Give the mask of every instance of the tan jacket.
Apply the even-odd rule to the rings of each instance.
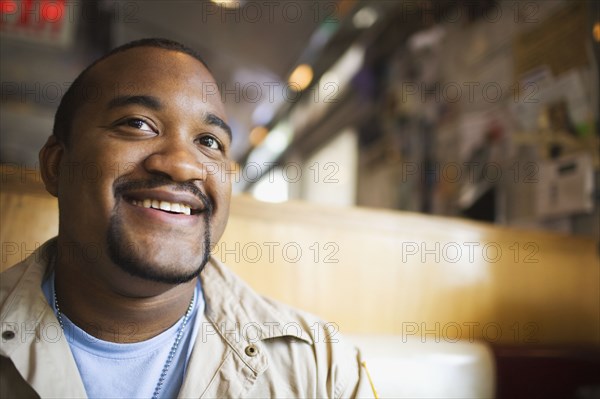
[[[373,391],[357,350],[343,342],[338,333],[329,333],[335,326],[323,322],[312,316],[259,296],[217,260],[211,259],[201,275],[206,304],[205,312],[179,396],[184,398],[213,397],[303,397],[373,397]],[[53,241],[49,241],[29,257],[0,275],[0,314],[2,326],[0,353],[0,398],[63,397],[85,397],[86,393],[68,344],[62,333],[54,313],[48,304],[41,289],[43,277],[48,271],[48,254],[54,250]]]

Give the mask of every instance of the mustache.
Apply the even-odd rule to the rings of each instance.
[[[213,201],[199,189],[197,185],[190,181],[179,183],[172,180],[164,176],[157,175],[148,179],[130,180],[123,176],[117,178],[113,184],[113,190],[115,198],[122,197],[126,192],[145,189],[152,189],[162,187],[167,187],[171,190],[176,191],[188,192],[194,195],[202,202],[204,210],[210,215],[212,214],[214,207]]]

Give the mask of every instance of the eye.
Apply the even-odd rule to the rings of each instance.
[[[140,130],[150,132],[155,132],[155,131],[147,122],[142,119],[136,118],[129,118],[131,119],[127,119],[124,123],[126,126],[134,128]]]
[[[212,149],[217,149],[215,150],[221,149],[221,146],[218,140],[211,136],[203,136],[199,138],[198,137],[197,142],[202,145],[208,147]]]

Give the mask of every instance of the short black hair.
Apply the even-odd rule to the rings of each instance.
[[[60,102],[54,118],[53,134],[59,142],[68,145],[69,138],[73,120],[76,112],[89,96],[86,77],[91,69],[97,64],[105,59],[110,57],[115,54],[139,47],[152,47],[165,49],[187,54],[193,57],[199,61],[210,71],[209,67],[200,55],[192,49],[178,42],[169,39],[161,38],[145,38],[138,40],[132,41],[117,47],[95,61],[82,71],[73,82],[63,96]]]

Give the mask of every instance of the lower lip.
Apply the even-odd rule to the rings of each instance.
[[[152,208],[147,208],[134,205],[126,201],[122,201],[136,212],[142,218],[151,221],[153,221],[170,225],[185,226],[192,226],[198,223],[201,214],[190,215],[170,213]]]

